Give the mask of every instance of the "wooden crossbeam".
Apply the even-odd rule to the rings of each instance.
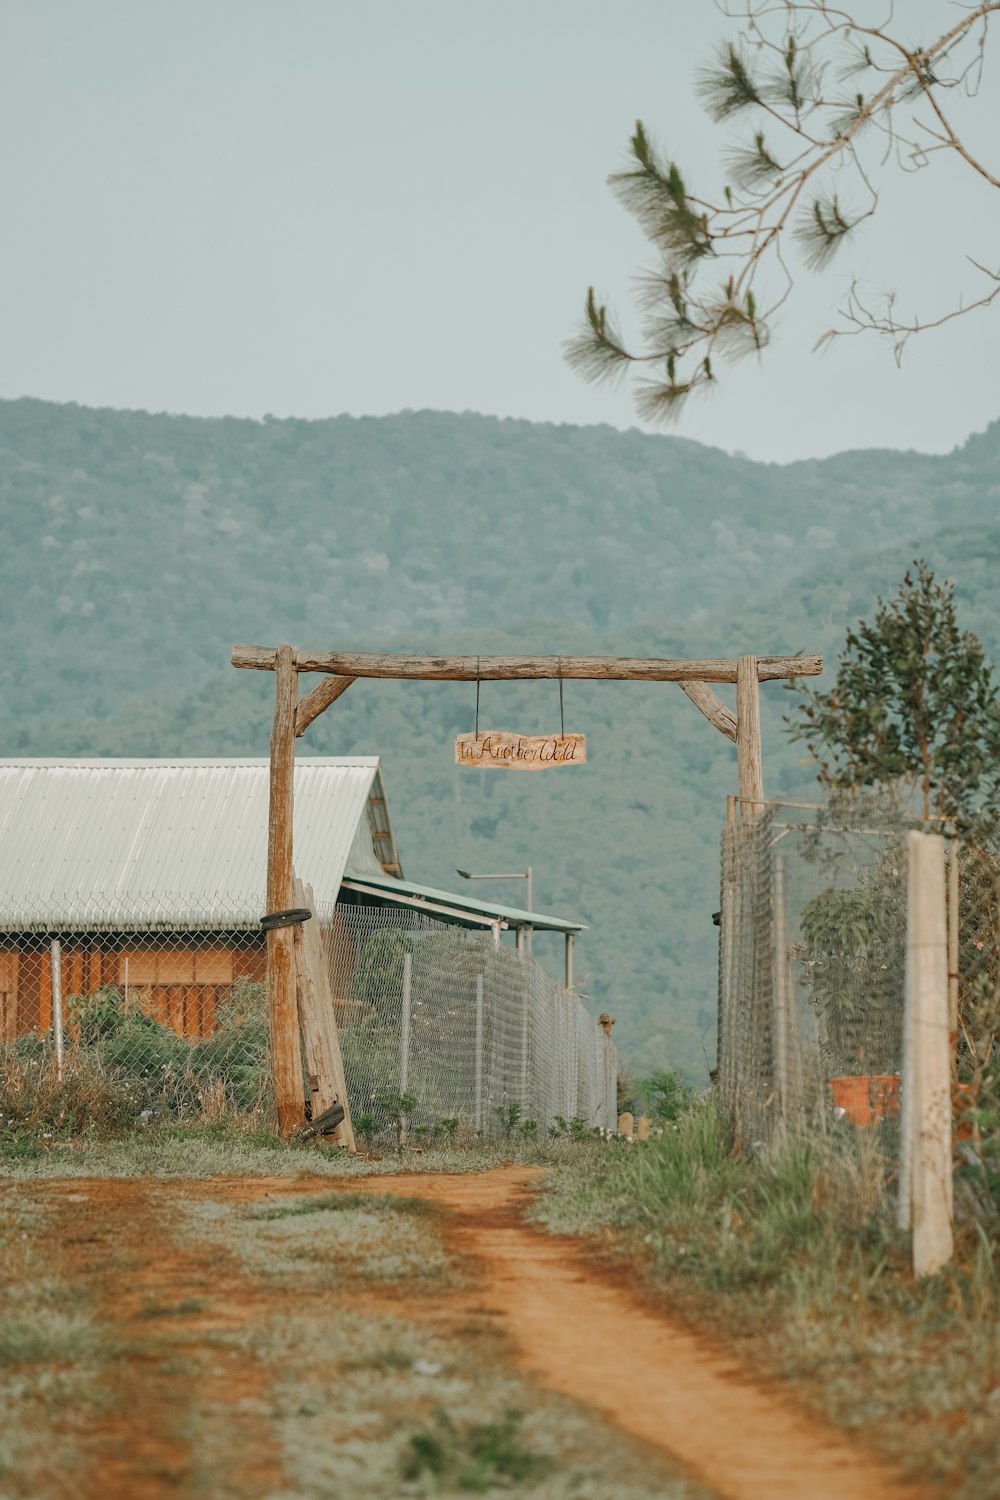
[[[420,656],[397,654],[340,652],[316,653],[293,650],[293,666],[297,672],[324,672],[338,677],[449,681],[558,679],[705,682],[738,682],[738,660],[734,658],[683,659],[577,656]],[[820,675],[823,664],[819,655],[756,656],[758,681]],[[277,652],[274,647],[236,645],[231,658],[233,667],[257,670],[274,670]]]

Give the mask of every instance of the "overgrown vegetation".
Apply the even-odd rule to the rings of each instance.
[[[948,1480],[950,1494],[972,1497],[996,1492],[1000,1471],[994,1392],[1000,1360],[1000,1202],[983,1167],[970,1161],[959,1175],[956,1263],[932,1279],[913,1283],[906,1239],[895,1229],[893,1157],[876,1126],[857,1128],[845,1123],[832,1134],[792,1140],[754,1158],[734,1156],[731,1137],[714,1104],[704,1101],[685,1111],[661,1137],[638,1147],[595,1152],[557,1174],[536,1211],[553,1229],[584,1234],[614,1229],[619,1245],[643,1262],[653,1283],[669,1289],[670,1301],[736,1344],[757,1371],[796,1380],[797,1389],[844,1426],[866,1426],[865,1439],[907,1462],[916,1474]]]
[[[87,997],[67,997],[68,1041],[62,1078],[58,1073],[51,1035],[26,1034],[0,1056],[0,1131],[12,1148],[43,1136],[64,1138],[85,1135],[104,1137],[126,1133],[141,1126],[183,1119],[205,1123],[240,1118],[243,1128],[260,1126],[269,1120],[267,1026],[263,1010],[264,986],[248,983],[235,988],[227,1003],[219,1008],[217,1030],[207,1039],[192,1043],[127,1003],[121,989],[108,985]]]

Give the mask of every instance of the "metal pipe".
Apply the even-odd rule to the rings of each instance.
[[[403,966],[399,1085],[400,1099],[408,1092],[408,1080],[410,1053],[412,967],[412,955],[407,951],[404,955]],[[408,1132],[408,1121],[404,1115],[400,1120],[400,1138],[405,1138]]]
[[[52,1024],[55,1048],[57,1078],[61,1081],[63,1076],[64,1054],[63,1004],[62,983],[61,942],[55,937],[50,944],[51,989],[52,995]]]
[[[565,988],[570,991],[573,987],[573,935],[568,933],[565,935]]]
[[[412,955],[408,951],[404,954],[403,965],[401,1031],[400,1056],[400,1095],[407,1093],[410,1051],[411,1007],[412,967]]]
[[[483,1056],[484,1034],[484,985],[483,974],[476,976],[475,1053],[475,1127],[478,1134],[483,1129]]]

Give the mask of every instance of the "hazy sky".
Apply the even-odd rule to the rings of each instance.
[[[697,181],[710,181],[726,139],[693,102],[692,72],[727,27],[709,0],[0,0],[0,174],[5,221],[0,241],[0,395],[205,414],[320,416],[417,408],[467,409],[555,422],[635,424],[628,395],[588,388],[565,366],[560,353],[592,281],[624,311],[645,244],[604,183],[621,161],[635,117],[641,117]],[[809,353],[851,275],[908,289],[902,310],[942,311],[955,287],[979,288],[965,253],[1000,268],[1000,195],[958,164],[940,162],[919,178],[895,179],[880,222],[849,247],[834,276],[802,274],[762,373],[748,365],[684,419],[681,434],[764,458],[787,459],[870,445],[946,450],[1000,414],[1000,306],[914,344],[900,373],[885,348],[868,339],[844,340],[823,357]],[[966,114],[978,142],[1000,142],[1000,28],[991,82]],[[956,14],[947,0],[896,0],[908,30],[928,37]]]

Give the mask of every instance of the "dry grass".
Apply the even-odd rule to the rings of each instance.
[[[859,1130],[832,1143],[828,1138],[793,1141],[755,1160],[735,1158],[717,1112],[705,1105],[689,1112],[661,1140],[604,1154],[553,1175],[537,1212],[553,1229],[578,1234],[613,1231],[616,1255],[632,1255],[672,1305],[729,1342],[753,1370],[794,1382],[797,1394],[845,1428],[863,1429],[865,1440],[923,1478],[933,1478],[956,1500],[1000,1496],[1000,1257],[996,1238],[971,1224],[961,1225],[955,1265],[918,1284],[910,1275],[908,1245],[894,1227],[891,1172],[874,1135]]]
[[[5,1206],[0,1246],[4,1274],[0,1281],[0,1407],[4,1416],[0,1433],[0,1495],[28,1499],[57,1493],[56,1485],[79,1464],[80,1442],[102,1401],[99,1376],[116,1349],[95,1315],[91,1297],[79,1283],[51,1277],[46,1247],[50,1216],[36,1204],[17,1199]]]
[[[322,1142],[286,1143],[251,1119],[230,1117],[221,1123],[139,1127],[107,1139],[92,1135],[69,1137],[22,1126],[0,1127],[0,1176],[22,1181],[50,1177],[145,1177],[160,1179],[229,1176],[360,1176],[408,1172],[463,1173],[517,1162],[558,1166],[590,1152],[590,1145],[567,1139],[534,1143],[502,1140],[475,1140],[353,1156]]]

